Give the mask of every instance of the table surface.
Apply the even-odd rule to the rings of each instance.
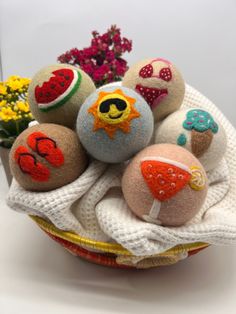
[[[110,25],[116,23],[122,28],[124,35],[134,40],[134,50],[127,58],[130,64],[149,55],[159,55],[174,61],[182,70],[186,81],[198,89],[216,103],[216,104],[236,127],[235,101],[236,45],[235,37],[236,21],[236,4],[235,0],[218,1],[214,0],[164,1],[147,0],[143,2],[131,0],[110,1],[106,0],[74,0],[32,1],[0,0],[0,47],[3,77],[17,73],[30,76],[43,65],[56,62],[56,56],[73,46],[83,47],[89,43],[89,32],[94,29],[103,31]],[[14,212],[6,206],[5,199],[8,189],[2,167],[0,167],[0,207],[1,211],[0,228],[0,314],[55,313],[59,314],[88,313],[179,313],[183,314],[206,313],[235,313],[236,303],[236,274],[235,269],[236,247],[210,247],[197,255],[172,266],[149,270],[132,271],[111,269],[91,264],[71,255],[50,239],[25,215]]]

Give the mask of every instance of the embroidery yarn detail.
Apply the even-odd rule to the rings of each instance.
[[[199,158],[205,153],[210,146],[213,139],[213,135],[218,132],[218,124],[214,120],[212,116],[207,112],[201,109],[194,109],[187,112],[186,119],[183,123],[183,127],[187,130],[191,131],[191,148],[194,155]]]
[[[56,142],[52,139],[48,137],[44,134],[40,132],[33,132],[33,133],[29,135],[27,139],[27,143],[32,150],[34,151],[40,156],[46,159],[51,165],[55,167],[59,167],[63,165],[64,163],[64,156],[60,148],[58,148]]]
[[[136,91],[144,98],[151,108],[152,110],[156,108],[163,99],[168,95],[168,91],[167,89],[163,89],[147,87],[141,84],[137,84],[135,88]]]
[[[171,64],[169,61],[159,58],[157,58],[153,60],[148,64],[142,67],[139,72],[139,76],[143,78],[156,78],[161,79],[167,82],[169,82],[172,78],[172,73],[170,68]],[[159,74],[153,75],[154,70],[152,64],[156,62],[162,62],[166,64],[167,66],[163,68],[159,71]]]
[[[37,85],[35,88],[35,98],[38,104],[39,110],[46,112],[63,105],[73,96],[80,86],[82,77],[80,72],[69,68],[65,68],[63,69],[59,69],[52,72],[53,76],[46,82],[43,83],[42,86]]]
[[[159,157],[155,158],[149,158],[146,159],[141,162],[141,172],[145,181],[149,188],[152,193],[153,197],[159,201],[165,201],[171,198],[181,190],[187,185],[191,178],[191,174],[186,166],[171,160],[164,158]]]
[[[29,152],[27,148],[23,146],[19,146],[16,150],[14,154],[14,158],[19,167],[22,172],[31,176],[32,180],[42,182],[48,181],[50,176],[50,170],[45,166],[36,160],[35,156]]]
[[[177,140],[177,144],[180,146],[184,146],[186,144],[187,140],[186,135],[182,133],[181,133],[178,138]]]
[[[205,187],[206,183],[206,179],[203,173],[200,168],[196,166],[192,166],[191,168],[190,166],[191,174],[192,174],[191,177],[189,184],[191,188],[197,191],[203,190]]]
[[[218,125],[214,120],[212,116],[207,112],[201,109],[194,109],[187,112],[186,119],[183,123],[183,127],[188,130],[193,130],[193,129],[198,132],[204,132],[208,130],[210,130],[214,133],[218,133]]]
[[[136,101],[135,98],[130,97],[124,94],[122,90],[118,89],[113,92],[100,92],[96,101],[87,111],[94,116],[94,126],[93,131],[95,132],[99,130],[99,129],[103,129],[110,138],[113,139],[116,131],[119,129],[125,133],[130,133],[130,128],[131,120],[135,119],[140,117],[140,113],[135,109],[134,105]]]

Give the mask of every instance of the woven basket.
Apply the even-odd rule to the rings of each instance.
[[[94,263],[106,266],[120,268],[136,268],[141,269],[174,264],[183,259],[196,253],[209,246],[209,243],[216,245],[231,244],[236,241],[236,218],[235,211],[236,179],[235,152],[236,154],[235,130],[227,120],[215,106],[215,105],[193,88],[187,85],[187,90],[184,103],[186,108],[196,107],[196,104],[200,104],[215,115],[225,128],[228,138],[228,148],[226,154],[226,158],[227,166],[222,168],[222,174],[226,173],[226,168],[230,171],[231,176],[230,183],[227,174],[222,178],[229,181],[223,183],[223,189],[219,189],[219,181],[217,181],[216,188],[212,191],[216,192],[216,198],[211,194],[211,200],[214,210],[206,209],[210,211],[208,216],[204,214],[202,220],[203,224],[196,224],[196,228],[185,228],[179,234],[171,229],[171,234],[175,242],[171,242],[173,247],[162,253],[154,255],[140,256],[136,256],[118,243],[124,243],[123,238],[118,238],[116,243],[95,241],[90,238],[86,238],[72,232],[62,231],[62,229],[72,229],[69,223],[69,227],[64,225],[63,216],[60,211],[55,219],[52,214],[49,218],[52,223],[37,216],[30,216],[34,221],[45,233],[71,253]],[[24,212],[33,215],[39,214],[45,217],[42,205],[46,205],[48,212],[55,213],[54,208],[54,201],[59,194],[52,195],[52,202],[48,207],[49,201],[45,202],[43,196],[41,201],[38,195],[32,201],[28,192],[15,185],[13,180],[13,182],[8,199],[8,205],[15,210]],[[140,243],[139,238],[139,233],[135,232],[135,241],[131,241],[131,245],[127,246],[131,248],[133,252],[149,252],[149,250],[138,250],[139,246],[133,243]],[[78,193],[78,187],[74,187],[67,193],[63,190],[63,195],[70,196]],[[160,252],[163,247],[160,240],[160,247],[158,251],[151,245],[152,253]],[[144,238],[151,243],[153,238]],[[194,243],[187,243],[190,237]],[[111,236],[109,232],[106,234],[111,238],[116,238]],[[68,202],[67,201],[64,208],[68,208]],[[158,235],[153,239],[159,241]],[[174,245],[181,242],[186,244]],[[169,239],[165,239],[166,244]],[[57,203],[61,201],[60,197]],[[197,241],[206,241],[204,242],[195,242]]]
[[[79,236],[81,235],[70,232],[61,230],[57,228],[51,223],[43,219],[36,216],[30,216],[33,220],[48,236],[61,245],[72,254],[80,257],[88,261],[105,266],[117,268],[127,268],[125,269],[133,268],[142,269],[175,264],[176,263],[184,258],[191,256],[208,247],[210,244],[200,242],[178,245],[162,253],[156,255],[139,257],[135,256],[130,252],[117,243],[113,243],[101,242]]]

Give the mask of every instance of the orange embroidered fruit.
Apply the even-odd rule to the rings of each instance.
[[[185,149],[177,145],[169,144],[158,144],[149,146],[137,154],[134,158],[128,165],[123,175],[122,182],[122,190],[126,201],[129,207],[136,216],[147,222],[169,226],[179,226],[184,224],[193,218],[201,208],[206,198],[208,188],[206,174],[201,164],[195,156]]]
[[[160,201],[165,201],[172,197],[187,185],[191,178],[191,174],[188,168],[184,165],[171,160],[164,158],[158,157],[154,159],[148,159],[141,162],[141,168],[142,174],[144,178],[154,197]]]

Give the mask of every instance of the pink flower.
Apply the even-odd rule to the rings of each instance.
[[[121,55],[122,51],[122,47],[119,45],[118,45],[114,47],[114,51],[117,56]]]
[[[102,43],[101,45],[101,49],[102,51],[106,51],[108,49],[108,45],[106,43]]]
[[[106,56],[106,60],[109,61],[109,62],[114,60],[115,58],[115,53],[114,52],[110,50],[110,51],[107,52]]]
[[[114,74],[112,71],[109,71],[107,74],[107,79],[108,83],[115,81],[114,80],[115,75]]]
[[[84,58],[89,58],[93,56],[93,50],[90,46],[89,48],[84,48],[83,50],[83,54]]]
[[[123,38],[123,42],[121,46],[122,47],[122,51],[124,52],[128,51],[129,53],[132,49],[132,41],[130,41],[126,38]]]
[[[98,82],[104,79],[104,72],[99,69],[98,69],[94,71],[93,76],[92,76],[95,82],[98,81]]]
[[[95,37],[99,34],[97,31],[92,31],[92,36]]]
[[[107,31],[107,32],[101,35],[96,31],[92,32],[91,46],[80,50],[77,48],[73,48],[65,53],[58,57],[58,61],[62,63],[66,63],[75,65],[79,65],[86,73],[92,77],[95,82],[96,86],[100,86],[105,83],[120,80],[121,78],[127,70],[127,62],[121,57],[123,53],[132,51],[132,41],[131,41],[124,37],[121,37],[121,31],[116,25],[112,25]]]
[[[113,37],[113,40],[115,44],[122,42],[121,41],[121,39],[120,34],[116,33]]]
[[[94,67],[90,64],[84,64],[85,65],[81,66],[81,69],[87,73],[88,75],[92,75],[94,70]]]
[[[108,33],[106,33],[102,35],[101,38],[102,42],[108,44],[110,43],[110,37]]]
[[[102,70],[104,74],[110,70],[110,68],[108,64],[103,64],[100,68],[101,72]]]

